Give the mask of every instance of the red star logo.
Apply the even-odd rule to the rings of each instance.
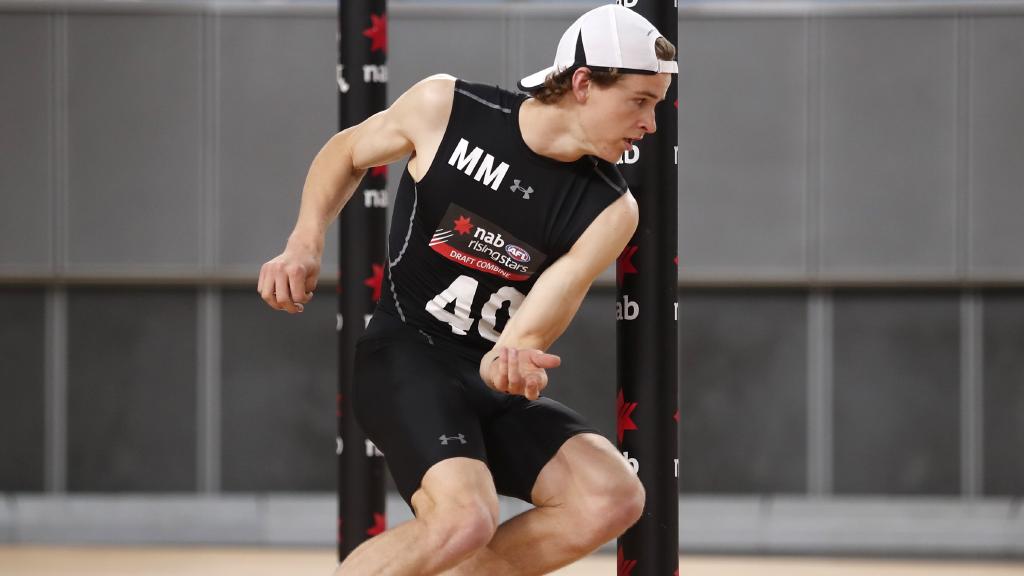
[[[678,424],[680,420],[680,409],[679,411],[678,407],[673,416],[673,418]]]
[[[617,285],[621,287],[623,279],[625,274],[634,274],[639,273],[637,269],[632,263],[632,257],[638,250],[639,246],[627,246],[623,251],[618,258],[616,270],[616,279]]]
[[[674,102],[674,106],[677,110],[678,108],[678,100],[677,98]]]
[[[370,173],[371,177],[387,177],[387,165],[380,166],[372,167]]]
[[[371,14],[371,27],[363,31],[363,35],[371,39],[371,52],[383,51],[386,55],[387,51],[387,19],[386,15],[380,16]]]
[[[458,219],[454,221],[454,228],[460,235],[469,233],[473,227],[470,219],[465,217],[464,215],[460,215]]]
[[[374,525],[367,529],[366,534],[369,536],[375,536],[383,532],[386,528],[386,519],[384,515],[377,513],[373,513],[374,521]]]
[[[677,267],[679,263],[678,261],[678,255],[674,257],[674,263]]]
[[[624,552],[621,544],[618,548],[617,559],[617,572],[618,576],[630,576],[637,563],[637,560],[626,560],[624,557]]]
[[[617,428],[618,440],[621,445],[625,430],[637,430],[638,428],[634,421],[632,420],[631,415],[638,405],[634,402],[625,402],[623,391],[620,387],[617,398],[617,411],[618,415]]]
[[[381,294],[381,290],[383,279],[383,266],[379,264],[372,264],[372,275],[364,280],[364,285],[373,289],[372,298],[374,302],[379,301]]]

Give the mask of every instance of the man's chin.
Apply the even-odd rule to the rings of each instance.
[[[621,157],[621,153],[617,151],[613,150],[612,151],[601,154],[600,158],[612,164],[616,164]]]

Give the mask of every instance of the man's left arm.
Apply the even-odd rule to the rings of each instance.
[[[635,231],[638,220],[638,210],[635,199],[627,192],[601,212],[577,240],[571,249],[543,272],[515,314],[508,322],[495,346],[481,358],[480,374],[484,381],[494,389],[512,394],[520,394],[535,400],[548,382],[545,369],[558,366],[560,358],[544,352],[564,331],[576,313],[594,279],[617,258]]]

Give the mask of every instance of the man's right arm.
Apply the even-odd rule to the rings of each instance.
[[[301,312],[316,286],[326,231],[355,191],[367,169],[389,163],[437,144],[446,127],[452,104],[454,79],[443,74],[428,78],[411,87],[387,109],[333,136],[318,153],[311,164],[303,189],[298,218],[284,251],[261,268],[257,289],[264,301],[273,308],[291,313]]]

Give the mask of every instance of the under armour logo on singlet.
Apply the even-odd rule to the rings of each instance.
[[[441,435],[439,438],[441,444],[447,446],[450,440],[459,440],[463,445],[467,443],[465,439],[464,434],[461,433],[456,436],[449,437],[445,435]]]
[[[520,186],[521,180],[515,179],[513,184],[509,189],[514,192],[518,191],[523,193],[523,199],[530,199],[530,194],[534,191],[531,185],[525,189]]]

